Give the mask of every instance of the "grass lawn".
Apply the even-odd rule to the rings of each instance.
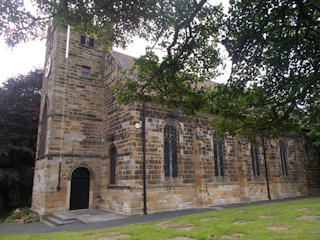
[[[26,239],[67,240],[85,239],[92,240],[114,240],[119,239],[142,240],[164,240],[168,239],[177,240],[185,240],[200,239],[204,240],[237,239],[266,240],[270,239],[305,240],[320,240],[320,198],[310,198],[306,199],[277,203],[273,203],[262,205],[210,212],[175,218],[163,221],[136,224],[119,227],[89,231],[65,232],[45,234],[19,235],[10,235],[0,234],[0,240],[22,240]]]

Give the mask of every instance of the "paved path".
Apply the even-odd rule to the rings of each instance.
[[[86,230],[90,230],[106,228],[126,225],[130,224],[146,222],[162,220],[170,218],[211,211],[215,211],[225,209],[240,208],[238,207],[251,206],[265,204],[269,204],[286,201],[308,198],[309,197],[296,197],[290,198],[269,201],[268,200],[255,202],[234,204],[226,205],[215,206],[208,208],[203,208],[189,209],[173,211],[156,213],[138,216],[126,217],[119,219],[113,219],[106,221],[101,222],[83,223],[77,223],[65,225],[54,227],[50,227],[42,223],[32,224],[10,224],[4,223],[0,224],[0,233],[17,234],[45,233],[54,232],[69,231]]]

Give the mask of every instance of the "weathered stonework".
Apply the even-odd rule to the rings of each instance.
[[[47,129],[44,140],[39,135],[38,148],[45,143],[45,154],[38,154],[35,168],[32,209],[42,215],[69,210],[70,204],[72,181],[74,170],[82,167],[88,169],[90,173],[89,208],[96,208],[130,215],[143,214],[143,155],[142,148],[143,142],[141,129],[134,126],[142,121],[142,103],[137,103],[127,106],[118,106],[115,101],[115,95],[110,88],[113,83],[124,78],[123,71],[133,58],[114,52],[105,52],[96,42],[94,48],[80,42],[80,35],[72,33],[70,37],[70,46],[68,59],[65,58],[66,43],[66,29],[51,27],[48,36],[46,60],[51,56],[52,66],[48,77],[44,77],[41,110],[47,105]],[[199,207],[205,207],[222,204],[263,200],[268,199],[265,166],[262,147],[259,147],[259,162],[260,176],[253,176],[250,143],[238,138],[227,137],[224,141],[223,149],[224,163],[224,176],[215,176],[213,136],[214,130],[209,127],[209,116],[204,115],[195,117],[185,115],[181,112],[175,117],[159,105],[146,101],[146,154],[147,212],[154,212]],[[296,136],[289,136],[284,139],[287,149],[288,176],[283,176],[281,168],[279,140],[266,141],[266,154],[270,193],[272,199],[306,195],[319,192],[319,173],[306,167],[305,148],[302,140]],[[173,124],[178,132],[177,147],[178,177],[165,177],[164,162],[164,126],[168,123]],[[116,148],[116,184],[110,184],[110,150],[112,146]],[[90,77],[81,77],[83,66],[90,67]],[[43,131],[44,116],[40,114],[39,133]],[[121,58],[125,58],[126,62],[121,62]]]

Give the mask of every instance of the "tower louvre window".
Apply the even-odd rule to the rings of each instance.
[[[84,66],[82,66],[82,70],[81,77],[90,78],[90,69],[91,71],[90,67]]]
[[[94,47],[94,38],[90,37],[89,36],[88,44],[90,47]]]
[[[176,177],[178,176],[177,155],[177,130],[175,126],[167,124],[164,128],[164,163],[165,177]]]
[[[260,176],[259,161],[259,148],[254,144],[252,143],[250,144],[251,148],[252,165],[252,167],[253,175],[256,176]]]
[[[214,135],[213,138],[213,142],[214,160],[215,176],[224,176],[224,139],[218,137]]]
[[[86,35],[85,34],[81,34],[80,37],[80,43],[84,45],[86,44]]]

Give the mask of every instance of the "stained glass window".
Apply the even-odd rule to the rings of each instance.
[[[252,167],[253,175],[256,176],[260,176],[259,161],[259,150],[258,146],[254,145],[256,144],[251,143],[250,146],[251,144],[251,151],[252,163]]]
[[[214,135],[213,140],[214,161],[215,175],[216,176],[224,176],[224,139],[218,137]]]
[[[164,128],[164,163],[165,177],[176,177],[178,176],[177,155],[177,130],[175,126],[167,124]]]
[[[287,162],[287,148],[285,143],[282,139],[279,141],[280,147],[280,155],[281,163],[282,175],[284,176],[288,176],[288,171],[287,167],[288,169]]]

